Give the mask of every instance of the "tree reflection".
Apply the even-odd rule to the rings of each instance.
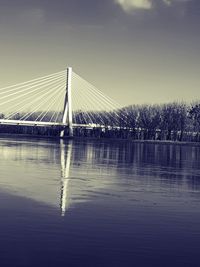
[[[70,198],[74,201],[87,201],[92,197],[87,189],[88,187],[95,192],[101,193],[101,187],[105,191],[112,191],[116,184],[120,184],[124,182],[132,186],[136,184],[143,185],[147,182],[154,188],[160,187],[166,190],[170,190],[175,187],[197,190],[199,186],[196,179],[192,179],[194,175],[199,169],[198,161],[199,157],[199,147],[175,145],[169,144],[163,144],[123,142],[100,142],[92,141],[86,142],[82,140],[75,140],[65,143],[61,140],[61,160],[62,174],[61,207],[61,212],[63,216],[69,207],[69,185],[71,173],[69,173],[70,165],[73,172],[77,179],[73,179],[73,184],[71,181]],[[112,179],[112,189],[106,181]]]

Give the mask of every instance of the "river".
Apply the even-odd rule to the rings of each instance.
[[[0,138],[0,266],[25,267],[65,266],[110,267],[156,267],[199,266],[200,231],[200,147],[168,144],[151,144],[111,141],[68,140],[64,141],[43,139],[13,138]]]

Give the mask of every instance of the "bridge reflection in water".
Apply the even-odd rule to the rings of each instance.
[[[69,204],[67,201],[68,190],[69,182],[70,178],[69,177],[70,168],[72,149],[72,142],[69,142],[67,146],[64,144],[63,140],[61,140],[60,143],[61,161],[61,202],[60,200],[61,215],[64,216],[67,208],[68,208]],[[67,147],[67,150],[66,148]]]
[[[26,204],[26,199],[30,199],[38,203],[44,204],[51,209],[53,208],[63,216],[78,203],[92,201],[93,203],[110,199],[115,203],[120,199],[131,203],[134,197],[143,202],[144,194],[149,187],[154,188],[162,188],[163,192],[170,191],[172,186],[177,187],[182,190],[195,192],[199,192],[200,188],[199,175],[199,160],[200,156],[198,147],[193,147],[168,145],[131,143],[127,142],[87,141],[65,140],[55,141],[13,138],[7,139],[0,138],[0,153],[1,157],[0,164],[0,190],[7,192],[12,195],[23,197]]]
[[[60,207],[62,216],[64,216],[66,211],[69,206],[69,184],[70,176],[69,178],[72,153],[72,141],[65,142],[60,139],[60,144],[56,142],[43,141],[39,140],[35,140],[18,139],[1,139],[0,144],[0,152],[1,156],[0,167],[1,171],[0,176],[0,190],[16,196],[23,197],[26,199],[31,199],[37,202],[43,203],[49,206],[57,209]]]

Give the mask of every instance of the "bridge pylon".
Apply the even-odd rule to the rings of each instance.
[[[64,104],[63,115],[62,122],[63,124],[67,124],[69,129],[69,137],[72,137],[73,135],[72,118],[72,100],[71,96],[72,84],[72,69],[73,68],[69,67],[67,69],[67,73],[66,90]],[[63,138],[64,136],[64,129],[62,129],[60,133],[60,137]]]

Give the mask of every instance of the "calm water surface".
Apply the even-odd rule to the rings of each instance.
[[[163,144],[148,144],[100,141],[67,141],[20,139],[6,139],[0,138],[0,266],[5,267],[54,266],[121,267],[131,266],[142,267],[185,266],[189,267],[200,266],[199,256],[200,246],[200,147]]]

